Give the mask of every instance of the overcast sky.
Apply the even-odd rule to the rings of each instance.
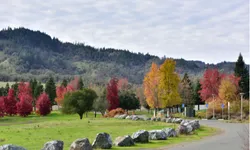
[[[121,49],[126,49],[136,52],[148,53],[162,57],[163,56],[177,58],[183,58],[189,60],[201,60],[210,63],[215,63],[223,61],[236,61],[239,54],[241,52],[246,62],[250,64],[249,55],[249,0],[2,0],[0,4],[0,28],[15,27],[24,27],[45,32],[52,36],[59,38],[61,41],[78,42],[82,42],[95,47],[109,47]]]

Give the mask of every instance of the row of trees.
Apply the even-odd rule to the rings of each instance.
[[[49,114],[51,111],[51,103],[47,94],[43,92],[38,95],[35,99],[36,95],[32,94],[36,92],[32,91],[32,89],[30,83],[20,82],[17,87],[17,90],[13,88],[9,88],[7,96],[1,96],[0,99],[0,116],[2,117],[5,115],[14,116],[12,115],[19,115],[25,117],[31,114],[33,110],[33,107],[37,109],[36,113],[43,116]]]

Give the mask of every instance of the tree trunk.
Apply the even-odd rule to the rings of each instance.
[[[198,110],[200,110],[200,106],[198,102]]]
[[[79,114],[81,121],[83,117],[83,114]]]
[[[152,116],[156,117],[157,110],[158,109],[154,108],[154,115]]]

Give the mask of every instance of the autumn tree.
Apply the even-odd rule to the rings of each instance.
[[[238,77],[232,76],[234,75],[230,75],[222,79],[221,83],[219,87],[219,96],[221,99],[226,101],[227,102],[231,102],[237,99],[237,92],[239,88],[238,85],[240,78]]]
[[[97,96],[94,90],[85,88],[85,89],[78,91],[71,92],[66,94],[64,98],[62,110],[62,112],[67,114],[70,113],[77,113],[80,117],[81,120],[82,118],[84,113],[88,111],[92,110],[93,103]]]
[[[161,98],[163,108],[167,107],[171,107],[175,105],[179,105],[181,103],[181,99],[179,94],[178,92],[178,88],[180,81],[178,74],[175,72],[175,68],[176,62],[172,59],[166,59],[162,65],[161,64],[159,74],[160,78],[159,82],[160,100]]]
[[[159,70],[157,64],[154,63],[153,62],[150,70],[146,75],[144,78],[143,84],[144,88],[144,94],[146,98],[147,103],[150,107],[154,109],[154,118],[156,115],[157,109],[159,108],[163,108],[164,106],[161,102],[159,98],[160,94],[159,89]]]
[[[56,93],[57,97],[55,99],[56,103],[61,106],[62,104],[62,102],[64,98],[64,96],[67,92],[67,88],[62,85],[61,86],[57,86],[56,89]]]
[[[118,88],[117,86],[118,82],[117,78],[112,78],[109,82],[107,86],[107,98],[109,105],[108,111],[109,109],[109,111],[115,109],[119,107],[119,99],[118,92]]]
[[[203,77],[200,81],[201,86],[201,90],[199,91],[201,99],[204,101],[211,101],[213,97],[213,94],[216,97],[218,97],[218,93],[219,87],[220,84],[222,79],[224,78],[224,74],[222,74],[216,69],[207,69],[204,73]]]
[[[17,101],[16,99],[14,90],[11,88],[10,88],[8,92],[8,97],[7,95],[4,99],[3,97],[4,106],[4,110],[6,114],[12,116],[16,114],[17,113],[17,109],[16,105]]]
[[[38,98],[37,102],[36,103],[37,113],[42,116],[46,116],[46,115],[50,114],[51,110],[51,103],[47,94],[46,93],[42,93]]]
[[[1,96],[0,97],[0,117],[4,117],[4,112],[5,114],[4,107],[4,99],[7,97]]]
[[[236,63],[235,66],[234,72],[235,76],[240,77],[239,85],[240,87],[240,92],[244,93],[244,97],[247,98],[249,98],[249,72],[241,54],[240,54]]]
[[[53,77],[50,77],[48,81],[46,82],[45,87],[45,91],[48,95],[52,105],[55,104],[56,92],[56,87]]]
[[[119,91],[126,90],[128,90],[128,79],[126,78],[122,78],[118,80],[118,85],[117,83],[118,89]]]
[[[99,112],[103,115],[101,116],[104,116],[105,112],[108,108],[108,102],[106,98],[107,92],[106,93],[106,88],[102,86],[92,85],[94,86],[89,87],[95,91],[98,97],[95,100],[93,104],[93,108],[95,112],[95,118],[96,116],[96,112]]]
[[[32,88],[31,90],[30,85],[29,83],[21,82],[20,82],[18,86],[18,98],[21,102],[21,99],[25,99],[27,101],[32,104],[33,99],[32,92]]]
[[[16,104],[17,110],[17,112],[20,116],[25,117],[31,114],[32,110],[32,105],[29,101],[25,99],[25,95],[22,95],[20,101]]]
[[[75,91],[80,89],[80,85],[79,82],[80,84],[79,79],[80,78],[76,77],[68,83],[67,87],[67,91]]]
[[[185,106],[191,106],[191,108],[194,104],[193,95],[193,86],[191,80],[190,81],[189,77],[187,73],[185,73],[183,78],[180,84],[180,93],[182,100],[183,104],[187,105]]]

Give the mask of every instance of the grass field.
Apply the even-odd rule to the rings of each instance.
[[[114,142],[115,137],[126,135],[130,135],[140,129],[150,130],[155,129],[161,129],[167,127],[177,127],[177,125],[169,124],[162,122],[138,121],[124,120],[105,118],[101,118],[99,115],[96,119],[91,112],[87,118],[79,119],[78,115],[63,115],[58,112],[54,112],[48,116],[44,117],[40,117],[35,115],[31,115],[26,118],[22,118],[17,116],[0,118],[0,145],[7,144],[14,144],[22,146],[30,150],[37,150],[42,148],[45,142],[52,140],[64,140],[64,149],[68,149],[71,143],[78,138],[88,138],[92,143],[97,133],[102,132],[106,132],[110,134]],[[163,147],[168,145],[173,144],[195,140],[198,140],[205,136],[213,135],[217,130],[213,128],[206,127],[202,127],[198,130],[194,133],[196,134],[186,136],[184,135],[180,136],[177,138],[170,138],[164,141],[152,141],[147,144],[136,144],[136,146],[126,148],[114,147],[111,149],[129,149],[150,148]]]

